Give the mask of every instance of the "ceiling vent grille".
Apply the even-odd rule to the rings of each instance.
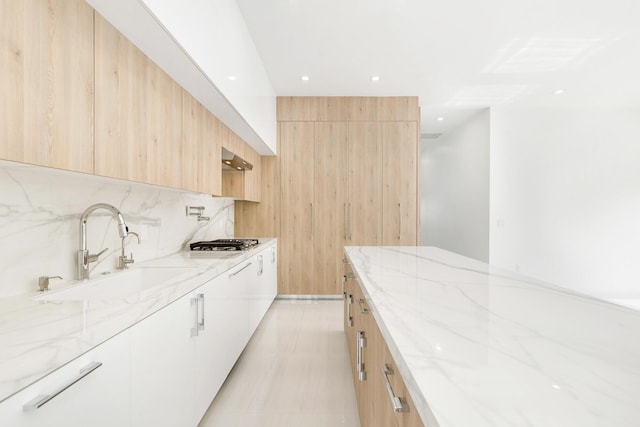
[[[422,133],[421,135],[421,139],[437,139],[444,134],[442,133]]]

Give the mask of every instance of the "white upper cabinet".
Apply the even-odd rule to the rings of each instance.
[[[276,153],[276,96],[237,4],[234,0],[176,2],[175,0],[85,0],[90,4],[115,27],[219,119],[263,156]]]

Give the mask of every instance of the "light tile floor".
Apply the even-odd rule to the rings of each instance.
[[[277,427],[300,426],[309,427],[360,426],[346,342],[343,330],[343,302],[336,300],[307,301],[275,300],[242,355],[200,423],[200,427]]]

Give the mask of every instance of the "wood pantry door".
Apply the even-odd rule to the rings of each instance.
[[[314,122],[280,122],[279,127],[279,147],[281,184],[280,188],[281,194],[279,256],[279,273],[278,294],[291,295],[313,294],[314,270],[313,208],[314,200]]]
[[[349,122],[349,169],[348,184],[349,190],[347,211],[347,245],[355,246],[372,245],[380,245],[382,241],[382,205],[383,201],[382,188],[382,169],[383,165],[382,152],[382,122]]]
[[[314,258],[314,282],[310,293],[320,295],[340,295],[342,286],[343,250],[346,240],[346,224],[348,184],[348,122],[315,122],[314,151],[314,198],[312,220],[313,224]]]
[[[382,245],[408,245],[412,246],[417,244],[417,158],[418,141],[417,134],[417,122],[384,122],[383,127],[383,142],[382,146],[383,156],[383,189],[383,208],[382,212],[383,228]]]

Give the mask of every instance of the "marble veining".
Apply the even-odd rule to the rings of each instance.
[[[73,300],[57,300],[53,291],[44,295],[36,291],[25,294],[0,298],[0,402],[53,371],[176,300],[256,254],[276,244],[275,239],[260,239],[262,243],[254,248],[221,258],[193,258],[183,251],[141,263],[132,268],[154,267],[158,268],[173,267],[184,267],[184,273],[148,289],[132,293],[120,298]]]
[[[442,427],[516,427],[520,426],[571,427],[630,427],[639,425],[640,411],[640,312],[566,289],[500,270],[483,263],[432,247],[349,247],[344,250],[353,265],[383,335],[424,421]]]
[[[0,247],[0,298],[22,294],[37,289],[38,276],[62,276],[66,281],[75,280],[76,254],[79,244],[79,217],[85,209],[95,203],[110,203],[121,211],[130,230],[141,235],[142,241],[139,245],[133,237],[126,240],[126,254],[133,253],[136,263],[181,252],[189,241],[234,237],[234,200],[227,198],[215,198],[211,196],[121,180],[0,160],[0,239],[2,243]],[[112,217],[106,212],[96,211],[88,218],[88,246],[92,254],[104,248],[110,248],[97,263],[91,264],[91,276],[115,269],[117,258],[120,253],[121,243]],[[195,217],[185,216],[186,205],[205,206],[204,215],[210,217],[210,221],[198,222]],[[59,286],[59,281],[51,281],[52,288]]]

